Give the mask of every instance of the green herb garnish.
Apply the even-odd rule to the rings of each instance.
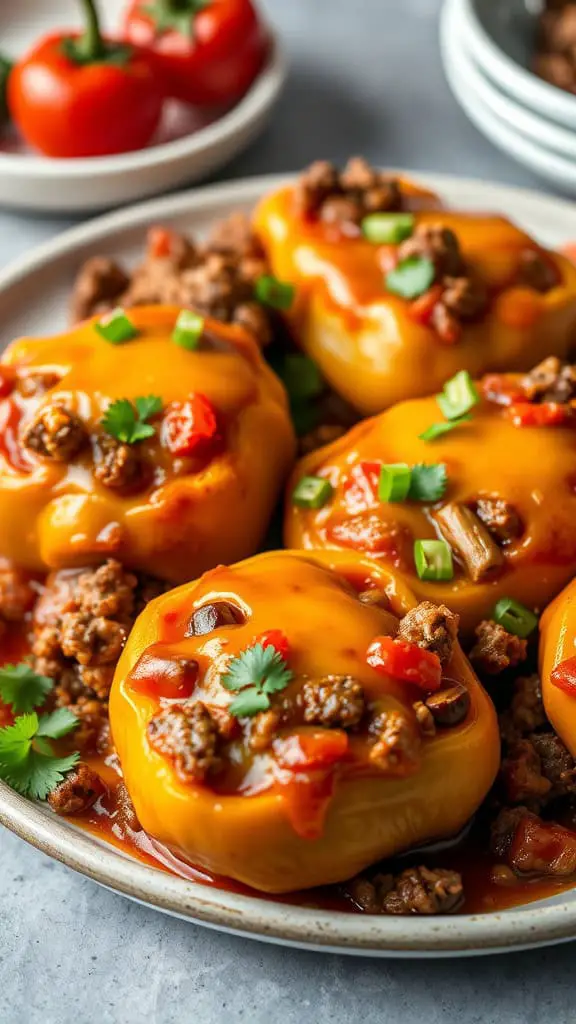
[[[475,385],[468,371],[462,370],[445,383],[442,393],[436,396],[437,403],[446,419],[451,420],[459,419],[470,411],[479,401],[479,395]]]
[[[442,540],[416,540],[414,544],[414,558],[417,575],[421,580],[440,581],[450,581],[454,576],[452,552],[446,541]]]
[[[122,344],[137,337],[139,332],[124,310],[119,307],[112,312],[95,323],[94,328],[99,335],[111,344],[117,345]]]
[[[413,214],[407,213],[375,213],[365,216],[361,223],[362,233],[367,240],[375,244],[398,244],[412,235],[415,224],[415,218]]]
[[[402,502],[407,498],[410,489],[412,473],[410,467],[406,464],[401,463],[397,464],[392,464],[382,465],[378,483],[378,494],[380,501],[387,503],[394,502]]]
[[[45,800],[49,794],[78,763],[80,756],[78,751],[64,757],[55,756],[49,741],[66,735],[78,726],[78,718],[65,708],[39,718],[35,712],[19,716],[14,724],[0,729],[0,778],[20,794],[34,799]]]
[[[284,690],[293,678],[293,674],[278,651],[271,644],[265,647],[260,642],[244,651],[230,662],[226,673],[221,680],[223,686],[230,691],[239,693],[228,709],[234,717],[250,717],[261,711],[269,709],[270,705],[269,695]]]
[[[318,509],[324,506],[330,499],[333,493],[333,488],[330,482],[324,478],[313,476],[302,477],[293,492],[292,497],[293,504],[300,507],[312,509]]]
[[[446,466],[442,463],[434,464],[419,464],[412,467],[410,487],[408,495],[409,499],[429,503],[433,503],[443,498],[447,485],[447,473]]]
[[[418,436],[422,441],[432,441],[441,436],[450,432],[462,424],[471,420],[471,415],[465,415],[456,419],[445,422],[433,424]]]
[[[292,306],[295,294],[295,287],[291,284],[287,282],[283,282],[271,275],[262,275],[255,283],[255,297],[261,304],[277,310],[286,311]]]
[[[119,399],[109,406],[102,420],[102,426],[106,432],[121,442],[128,444],[134,444],[154,436],[156,428],[147,422],[150,417],[159,413],[162,409],[162,399],[158,396],[151,395],[136,398],[133,405],[128,399]]]
[[[52,679],[34,672],[28,664],[21,663],[16,665],[8,664],[0,667],[0,698],[5,704],[10,705],[15,714],[28,713],[43,705],[54,684]]]
[[[183,310],[176,321],[175,328],[170,339],[177,345],[190,351],[198,350],[206,321],[200,315],[190,310]]]
[[[433,284],[436,274],[434,263],[430,259],[423,257],[409,257],[401,262],[386,274],[385,281],[387,289],[390,293],[409,300],[415,299],[426,292]]]
[[[528,608],[511,598],[502,598],[495,605],[492,616],[493,620],[502,626],[507,632],[524,639],[532,633],[538,624],[538,617]]]

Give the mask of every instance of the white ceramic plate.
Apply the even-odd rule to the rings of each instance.
[[[248,92],[235,107],[213,120],[199,117],[175,105],[169,109],[156,143],[141,151],[113,156],[71,160],[49,159],[27,151],[23,145],[9,141],[0,147],[0,205],[38,211],[93,211],[127,203],[197,181],[223,166],[252,142],[264,127],[286,78],[286,59],[276,39],[267,64]],[[3,52],[15,57],[21,55],[45,32],[80,25],[77,0],[18,0],[14,3],[0,0],[0,36]],[[105,26],[111,31],[118,26],[120,12],[126,5],[124,0],[107,0],[100,5],[105,15]]]
[[[474,125],[499,148],[520,163],[565,192],[576,195],[576,134],[552,124],[522,108],[497,90],[490,80],[483,77],[467,48],[467,42],[460,13],[460,0],[447,0],[440,19],[440,40],[443,65],[447,80],[457,101]],[[562,156],[561,152],[572,153],[572,159]]]
[[[568,93],[546,82],[512,59],[486,30],[478,13],[481,6],[480,0],[457,0],[456,4],[463,25],[466,45],[482,69],[494,82],[521,103],[555,122],[576,129],[576,98]],[[508,0],[482,0],[482,4],[502,5],[506,4]],[[536,6],[537,11],[540,6],[538,2]]]
[[[430,957],[476,954],[526,948],[576,938],[576,891],[514,910],[494,914],[428,918],[396,918],[363,916],[294,907],[278,902],[206,888],[139,863],[81,831],[70,821],[56,817],[44,806],[31,804],[0,782],[0,822],[34,846],[110,889],[164,912],[205,925],[267,941],[322,950],[381,956]],[[67,324],[67,301],[75,270],[88,255],[106,252],[128,261],[141,252],[145,228],[155,223],[173,224],[177,229],[202,233],[214,219],[238,209],[250,210],[263,193],[280,185],[281,178],[259,178],[185,193],[151,202],[107,216],[72,230],[34,251],[0,274],[0,318],[4,343],[21,333],[53,333]],[[537,193],[440,176],[416,175],[424,184],[440,193],[453,205],[474,210],[504,211],[548,246],[558,246],[576,239],[576,206]]]

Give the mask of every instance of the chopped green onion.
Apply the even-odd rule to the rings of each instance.
[[[475,385],[468,371],[462,370],[445,383],[442,393],[436,396],[437,402],[444,416],[449,420],[455,420],[467,413],[479,402],[479,396]]]
[[[410,488],[412,473],[410,467],[406,464],[401,463],[397,464],[388,464],[381,467],[378,485],[378,495],[381,502],[399,502],[403,501],[407,498]]]
[[[452,430],[471,419],[470,415],[465,415],[448,422],[436,423],[432,425],[419,435],[419,439],[426,441],[432,441],[441,436],[452,431]]]
[[[417,574],[421,580],[448,581],[452,579],[454,574],[452,552],[446,541],[442,540],[416,540],[414,544],[414,557]]]
[[[182,310],[177,319],[171,339],[175,344],[190,351],[198,349],[204,328],[205,324],[204,318],[198,314],[190,310]]]
[[[386,274],[385,281],[388,292],[406,299],[414,299],[425,293],[433,284],[436,274],[434,263],[430,259],[423,257],[411,257],[402,261],[393,269]]]
[[[324,506],[331,498],[333,491],[332,486],[328,480],[320,477],[308,476],[301,479],[294,490],[292,497],[293,503],[299,507],[313,509],[318,509]]]
[[[411,236],[414,230],[415,218],[413,214],[405,213],[376,213],[365,216],[361,223],[361,227],[364,237],[369,241],[376,244],[397,244]]]
[[[294,301],[295,289],[293,285],[279,280],[273,276],[269,275],[262,275],[255,283],[255,297],[261,304],[274,309],[285,311],[289,309]]]
[[[496,604],[493,611],[492,618],[508,632],[524,639],[532,633],[538,624],[538,617],[522,604],[510,598],[502,598]]]
[[[139,332],[126,313],[120,306],[112,312],[95,323],[94,327],[97,333],[108,342],[115,345],[123,343],[133,339],[138,336]]]
[[[321,394],[324,389],[324,382],[316,364],[306,356],[298,354],[291,354],[286,356],[280,370],[280,375],[292,401],[297,402],[314,398]]]

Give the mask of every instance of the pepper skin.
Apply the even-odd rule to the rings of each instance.
[[[547,608],[542,617],[540,624],[540,638],[539,657],[542,693],[546,713],[553,727],[575,758],[576,756],[576,693],[568,693],[554,684],[552,673],[556,668],[576,655],[576,581],[572,581]]]
[[[317,220],[309,220],[295,210],[293,189],[287,187],[265,198],[255,213],[255,227],[268,253],[274,275],[297,286],[297,298],[288,316],[293,332],[304,350],[318,365],[330,385],[364,415],[373,415],[401,400],[433,392],[460,369],[467,369],[473,377],[491,370],[526,370],[548,355],[566,356],[576,327],[576,267],[563,256],[553,253],[544,254],[557,270],[560,284],[545,294],[514,284],[523,251],[539,249],[529,237],[503,217],[435,209],[429,196],[426,209],[415,213],[416,224],[440,224],[454,230],[467,263],[491,293],[488,311],[476,322],[463,324],[460,339],[453,344],[442,343],[433,327],[416,321],[408,301],[385,292],[381,247],[358,237],[350,237]],[[404,181],[401,189],[425,200],[426,194]]]
[[[462,632],[470,635],[480,620],[492,617],[493,606],[501,597],[510,597],[535,610],[541,610],[576,573],[576,513],[575,470],[576,432],[574,426],[515,427],[507,408],[482,398],[471,414],[471,420],[429,443],[419,439],[419,435],[432,424],[444,421],[435,398],[431,397],[400,403],[378,416],[357,425],[345,437],[299,460],[287,492],[285,542],[288,547],[307,549],[327,548],[354,549],[397,568],[418,598],[446,604],[460,615]],[[494,575],[475,583],[455,558],[453,580],[445,582],[419,580],[414,566],[413,541],[443,536],[431,516],[447,503],[471,505],[480,498],[503,498],[512,505],[522,521],[520,537],[502,546],[502,566]],[[385,503],[378,499],[377,483],[380,464],[445,463],[448,483],[444,497],[434,505],[412,501]],[[335,488],[330,500],[319,510],[296,507],[291,500],[293,489],[302,476],[325,476]]]
[[[215,564],[252,554],[261,542],[280,488],[294,457],[295,442],[283,386],[264,362],[254,340],[242,329],[207,320],[205,326],[208,348],[190,352],[170,340],[181,309],[157,306],[133,308],[128,315],[140,334],[133,340],[115,346],[100,337],[91,320],[58,337],[15,341],[0,361],[0,521],[1,553],[19,567],[36,571],[94,564],[115,556],[125,565],[176,583],[191,579]],[[151,422],[156,428],[154,436],[132,447],[144,464],[144,482],[125,493],[103,484],[94,475],[95,449],[102,437],[101,416],[111,401],[152,394],[162,398],[163,412]],[[41,457],[22,444],[23,432],[40,410],[60,400],[79,417],[88,436],[81,450],[68,462]],[[169,410],[187,407],[189,397],[200,393],[218,414],[220,435],[216,445],[184,457],[170,453],[161,423]]]
[[[471,706],[463,723],[420,741],[417,762],[410,771],[390,773],[369,759],[370,737],[364,722],[347,734],[338,728],[324,730],[324,755],[333,761],[322,771],[279,768],[280,750],[307,746],[302,739],[315,730],[285,726],[270,748],[256,755],[247,744],[251,720],[241,719],[229,748],[226,770],[200,783],[180,781],[167,757],[150,747],[146,725],[159,708],[159,698],[141,692],[130,676],[138,659],[149,647],[199,661],[199,680],[193,697],[213,706],[226,707],[234,695],[219,684],[224,655],[237,655],[264,631],[281,626],[290,646],[288,664],[296,676],[279,698],[290,701],[300,692],[303,680],[331,673],[350,675],[362,683],[369,714],[395,710],[406,716],[411,728],[417,729],[412,702],[422,699],[422,690],[371,669],[365,654],[374,637],[397,632],[397,618],[414,606],[414,597],[394,572],[351,554],[320,553],[312,558],[293,552],[271,552],[233,566],[216,568],[194,583],[179,588],[150,603],[135,624],[117,669],[110,699],[111,727],[124,778],[141,824],[148,833],[188,861],[217,875],[231,877],[256,889],[276,894],[345,880],[372,863],[427,840],[456,833],[473,814],[492,784],[500,758],[495,710],[458,646],[445,673],[467,686]],[[209,635],[183,638],[193,608],[218,599],[232,601],[247,612],[245,622],[221,627]],[[391,610],[359,602],[358,591],[374,585],[385,590]]]

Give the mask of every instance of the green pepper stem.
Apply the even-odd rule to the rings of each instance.
[[[85,30],[81,39],[81,48],[83,53],[87,59],[96,59],[103,55],[105,49],[100,26],[100,22],[95,0],[79,0],[84,11],[85,23]]]

